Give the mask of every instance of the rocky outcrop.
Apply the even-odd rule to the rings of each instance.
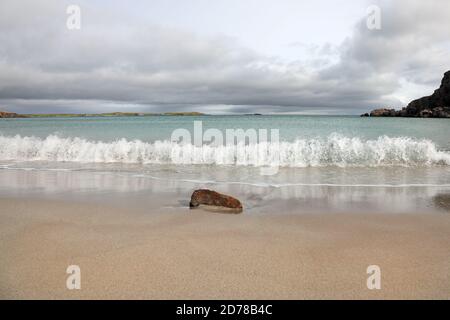
[[[450,71],[446,71],[439,87],[432,95],[424,97],[414,100],[401,110],[396,111],[393,109],[377,109],[370,112],[370,116],[381,117],[411,117],[434,118],[450,118]],[[364,114],[360,116],[367,116]]]
[[[0,118],[16,118],[25,117],[16,113],[1,111],[0,112]]]
[[[215,191],[206,189],[200,189],[194,191],[191,197],[190,206],[192,208],[198,207],[200,205],[204,205],[217,207],[231,209],[233,210],[230,210],[236,213],[242,212],[242,206],[241,202],[237,199],[227,195],[221,194]]]
[[[378,117],[383,116],[381,117],[391,116],[395,116],[395,109],[382,108],[380,109],[376,109],[371,111],[370,114],[371,117]]]
[[[405,108],[407,116],[413,116],[422,113],[427,116],[437,116],[439,112],[450,112],[450,71],[447,71],[444,75],[439,88],[430,96],[423,97],[415,100],[409,103],[407,107]],[[440,111],[433,113],[435,108],[440,108]]]

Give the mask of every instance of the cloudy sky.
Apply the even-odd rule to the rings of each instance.
[[[0,5],[0,109],[24,113],[138,111],[156,112],[179,111],[197,111],[217,114],[258,112],[264,113],[359,114],[375,107],[388,106],[400,108],[413,99],[430,94],[439,84],[444,72],[450,69],[450,0],[369,1],[357,0],[188,0],[115,1],[75,0],[1,0]],[[81,29],[67,29],[67,5],[78,5],[81,10]],[[381,10],[381,29],[368,29],[367,24],[367,7],[377,5]]]

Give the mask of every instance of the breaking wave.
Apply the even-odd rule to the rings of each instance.
[[[185,145],[173,143],[169,141],[158,141],[149,143],[138,140],[130,141],[122,138],[112,142],[92,141],[81,138],[65,138],[50,134],[47,138],[13,136],[0,136],[0,161],[48,161],[94,163],[130,163],[153,164],[201,164],[296,167],[335,166],[343,167],[352,166],[413,166],[450,165],[450,152],[440,151],[432,141],[403,137],[394,137],[382,136],[373,140],[366,140],[356,137],[348,137],[337,134],[333,134],[325,138],[301,139],[291,142],[282,142],[278,143],[265,142],[247,145],[243,144],[231,145],[226,145],[215,147],[206,145],[199,147],[189,144]]]

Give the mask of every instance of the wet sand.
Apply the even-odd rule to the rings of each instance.
[[[161,205],[145,208],[66,200],[2,196],[0,202],[0,298],[5,299],[89,299],[342,299],[423,299],[450,299],[450,214],[446,212],[431,214],[354,213],[274,214],[250,214],[230,215],[180,208],[161,209]],[[66,269],[68,265],[78,265],[81,269],[81,290],[67,290],[66,285]],[[378,265],[381,269],[381,290],[369,290],[366,285],[367,275],[366,270],[369,265]]]

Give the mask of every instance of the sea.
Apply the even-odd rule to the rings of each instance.
[[[348,116],[261,115],[228,115],[170,116],[28,118],[0,119],[0,195],[19,195],[23,192],[41,194],[94,194],[98,196],[121,194],[125,200],[133,194],[148,195],[173,195],[174,201],[167,201],[166,207],[186,206],[190,191],[199,188],[208,188],[230,193],[244,199],[250,212],[265,212],[261,208],[271,203],[285,209],[275,211],[349,211],[416,212],[420,211],[447,212],[450,190],[450,123],[449,119],[379,118]],[[245,136],[241,140],[233,138],[233,132]]]

